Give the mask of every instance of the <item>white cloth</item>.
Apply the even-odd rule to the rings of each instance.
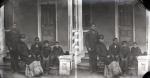
[[[114,61],[113,61],[108,65],[110,66],[108,66],[113,75],[118,75],[122,73],[119,63],[120,62]]]
[[[33,71],[35,75],[39,75],[39,74],[43,73],[43,69],[41,65],[40,61],[34,61],[33,64],[33,68],[34,66]]]
[[[30,65],[26,65],[25,75],[29,77],[35,76],[40,74],[43,73],[43,69],[41,65],[40,61],[33,61]]]
[[[32,70],[31,70],[29,65],[26,65],[25,74],[27,77],[33,77],[34,75]]]
[[[111,73],[110,69],[108,65],[105,65],[104,72],[104,76],[107,78],[112,78],[112,71]]]

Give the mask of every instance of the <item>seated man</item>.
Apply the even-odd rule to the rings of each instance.
[[[99,35],[99,41],[96,47],[96,51],[98,55],[99,59],[99,61],[103,62],[107,65],[109,65],[110,61],[109,62],[110,58],[108,61],[107,54],[108,56],[108,52],[105,44],[104,43],[104,35]]]
[[[138,46],[136,42],[135,43],[134,41],[133,46],[131,49],[131,53],[129,59],[130,63],[129,61],[130,64],[128,64],[132,67],[138,68],[137,67],[138,64],[137,57],[138,56],[142,54],[141,51],[141,50]]]
[[[127,74],[128,70],[128,58],[130,54],[130,49],[128,45],[128,42],[127,41],[123,41],[122,44],[121,49],[120,47],[120,52],[119,52],[121,60],[120,61],[120,66],[122,70],[122,74],[125,75]]]
[[[114,37],[113,42],[109,47],[109,52],[113,60],[118,61],[119,61],[119,54],[120,46],[118,42],[118,40],[119,39],[115,38]]]
[[[21,62],[29,65],[33,60],[30,56],[29,50],[27,44],[25,43],[26,37],[25,39],[25,35],[21,35],[20,38],[20,39],[17,44],[17,50],[19,57],[18,58],[20,61]],[[21,68],[22,70],[23,68],[22,67],[25,67],[23,66],[22,65],[21,63]]]
[[[63,49],[62,48],[59,44],[59,42],[56,42],[53,48],[53,49],[52,53],[54,53],[50,55],[53,55],[53,65],[55,66],[59,66],[59,61],[58,57],[61,55],[64,55]]]
[[[49,58],[50,60],[51,48],[49,46],[49,41],[45,40],[47,41],[44,41],[44,46],[42,48],[42,52],[41,50],[42,54],[41,52],[42,58],[42,63],[43,69],[45,73],[48,73],[50,63],[49,65],[49,60],[50,62]]]
[[[41,41],[40,43],[38,36],[37,38],[36,36],[34,43],[35,44],[32,44],[31,48],[31,52],[34,57],[36,60],[40,60],[41,58],[41,53],[40,55],[42,47]]]

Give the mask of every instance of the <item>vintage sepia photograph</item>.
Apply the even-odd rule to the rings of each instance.
[[[150,76],[147,76],[150,71],[150,3],[145,2],[149,0],[1,0],[0,7],[0,78],[149,78]]]

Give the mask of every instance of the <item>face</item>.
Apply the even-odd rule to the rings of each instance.
[[[39,41],[39,39],[36,39],[35,42],[38,43]]]
[[[104,42],[104,39],[100,39],[99,38],[100,42]]]
[[[45,46],[48,47],[49,45],[49,43],[45,43]]]
[[[118,43],[118,39],[116,39],[113,41],[116,45]]]
[[[121,46],[127,46],[127,43],[125,43]]]
[[[137,44],[133,44],[134,47],[137,47]]]
[[[15,23],[12,27],[14,30],[16,28],[16,24]]]
[[[21,41],[25,42],[27,40],[25,38],[21,38]]]
[[[58,47],[60,45],[57,43],[54,45]]]
[[[96,26],[94,24],[93,26],[92,24],[91,29],[96,30]]]

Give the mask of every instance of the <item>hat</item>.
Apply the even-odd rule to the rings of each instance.
[[[39,40],[39,37],[35,37],[35,40]]]
[[[49,43],[49,42],[50,41],[46,40],[43,42],[44,44]]]
[[[119,38],[113,38],[113,41],[117,40]]]
[[[126,41],[122,41],[122,45],[127,44],[129,43]]]

